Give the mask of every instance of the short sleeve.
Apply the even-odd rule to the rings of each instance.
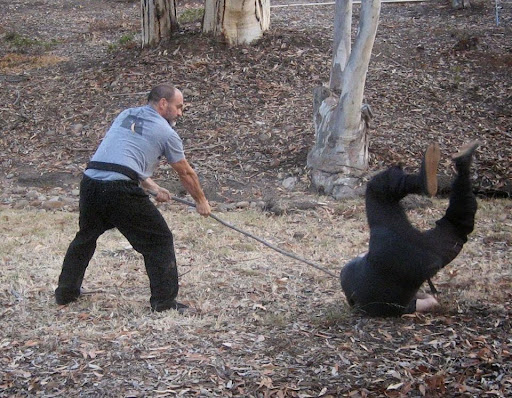
[[[185,157],[182,140],[174,130],[173,130],[165,144],[164,149],[164,155],[169,163],[175,163],[180,161],[184,159]]]

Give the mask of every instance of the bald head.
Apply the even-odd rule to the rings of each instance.
[[[178,90],[173,86],[169,84],[161,84],[154,87],[150,92],[148,96],[148,102],[153,105],[155,105],[164,97],[167,101],[171,101],[179,90]]]
[[[178,118],[182,115],[184,107],[183,96],[180,90],[169,84],[161,84],[152,89],[148,96],[148,102],[160,115],[166,119],[171,126],[175,125]]]

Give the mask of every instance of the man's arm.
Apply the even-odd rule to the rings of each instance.
[[[196,202],[196,208],[198,213],[206,217],[210,215],[211,209],[208,201],[205,196],[196,173],[192,168],[186,159],[180,161],[175,163],[171,163],[171,166],[177,173],[183,186]]]
[[[159,185],[150,178],[148,178],[144,180],[141,180],[141,184],[142,188],[149,192],[151,192],[154,196],[155,194],[155,199],[159,202],[166,202],[171,200],[172,196],[168,190],[159,186]]]

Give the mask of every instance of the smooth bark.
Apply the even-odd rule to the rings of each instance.
[[[270,25],[270,0],[205,0],[205,12],[203,22],[203,32],[212,34],[216,36],[220,36],[230,45],[249,44],[260,38]]]
[[[362,0],[358,31],[352,48],[350,48],[350,39],[351,19],[351,0],[337,0],[335,18],[335,34],[332,69],[329,87],[317,88],[314,92],[314,120],[316,140],[313,148],[308,155],[308,166],[311,170],[312,183],[318,190],[336,196],[346,191],[345,186],[357,184],[357,177],[363,174],[368,168],[368,129],[372,113],[368,105],[363,105],[364,88],[371,54],[376,35],[380,10],[380,0]]]

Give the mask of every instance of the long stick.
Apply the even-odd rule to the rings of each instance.
[[[324,267],[286,251],[269,243],[266,241],[250,233],[240,229],[225,221],[221,219],[212,213],[210,213],[210,217],[223,225],[240,233],[251,238],[280,253],[284,255],[305,263],[319,270],[324,272],[337,279],[338,276]],[[175,196],[172,196],[172,200],[176,201],[183,204],[193,207],[195,207],[195,203],[191,202]],[[152,191],[148,191],[151,195],[156,196],[156,193]]]
[[[278,247],[273,245],[262,239],[250,233],[240,229],[225,221],[221,219],[212,213],[210,213],[210,217],[214,219],[223,225],[236,231],[255,240],[276,251],[284,255],[305,263],[319,270],[324,272],[333,277],[337,279],[338,277],[337,275],[326,269],[326,268],[308,260],[300,257],[292,253],[286,251]],[[193,207],[195,207],[195,203],[186,200],[175,196],[171,196],[173,200],[186,205]],[[436,294],[439,292],[435,287],[430,278],[427,281],[431,290],[432,294]],[[156,196],[156,193],[152,191],[148,191],[152,196]]]

